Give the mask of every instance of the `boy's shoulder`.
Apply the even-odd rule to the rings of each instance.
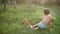
[[[51,19],[51,15],[47,15],[50,17]]]
[[[51,15],[47,15],[50,16],[51,18]]]
[[[50,16],[52,15],[47,15]]]

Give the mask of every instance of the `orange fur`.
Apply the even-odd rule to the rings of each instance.
[[[29,23],[28,19],[26,18],[23,19],[23,24],[28,25]]]

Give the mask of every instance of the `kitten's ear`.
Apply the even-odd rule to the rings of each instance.
[[[25,24],[26,22],[25,23],[26,19],[24,18],[22,22],[22,24]]]
[[[23,24],[28,25],[29,23],[28,19],[26,18],[23,19]]]
[[[23,18],[22,24],[24,24],[24,20]]]

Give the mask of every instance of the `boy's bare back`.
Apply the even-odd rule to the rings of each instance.
[[[41,21],[43,23],[46,25],[48,25],[50,23],[51,19],[50,15],[44,15]]]

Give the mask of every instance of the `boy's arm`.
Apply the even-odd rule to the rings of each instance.
[[[43,18],[40,18],[41,21]]]
[[[39,18],[39,21],[38,19],[37,23],[41,21],[43,18]]]
[[[48,27],[49,31],[51,27],[51,16],[49,14],[49,18]]]
[[[51,27],[51,21],[48,26],[49,30]]]
[[[41,21],[43,19],[43,15],[39,20]]]

